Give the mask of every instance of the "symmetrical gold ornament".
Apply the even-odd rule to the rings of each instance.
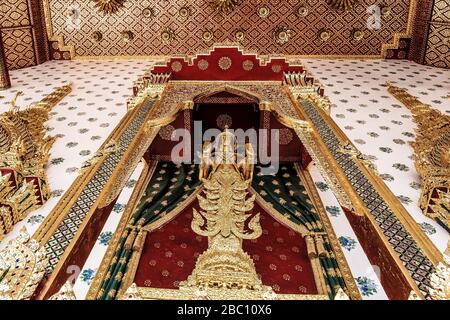
[[[100,12],[104,14],[108,14],[109,15],[117,13],[119,10],[123,8],[126,1],[127,0],[93,0],[95,4],[95,8]]]
[[[308,8],[304,6],[300,6],[297,10],[297,13],[299,17],[305,17],[309,14],[309,10]]]
[[[291,30],[285,27],[277,27],[273,32],[275,40],[277,43],[282,45],[288,42],[291,36]]]
[[[49,113],[53,107],[63,99],[72,89],[70,84],[57,89],[39,102],[23,110],[16,106],[16,102],[20,92],[16,96],[11,103],[11,110],[0,115],[0,238],[11,230],[15,224],[22,220],[28,213],[45,203],[50,196],[47,178],[44,167],[47,163],[50,150],[56,138],[46,136],[44,124],[49,118]]]
[[[344,10],[352,10],[357,2],[357,0],[329,0],[328,3],[333,7],[337,9]]]
[[[258,16],[261,18],[266,18],[268,17],[270,13],[270,9],[268,7],[262,6],[264,7],[259,7],[257,11]]]
[[[228,13],[232,12],[235,8],[235,7],[240,5],[241,3],[242,5],[243,0],[213,0],[212,3],[216,10],[223,13]]]
[[[161,33],[161,40],[163,44],[170,44],[173,40],[175,36],[175,34],[173,30],[169,28],[165,28]]]
[[[0,300],[25,300],[30,299],[45,274],[45,269],[48,263],[48,259],[44,248],[40,246],[38,242],[34,239],[30,240],[30,236],[24,227],[16,238],[10,241],[7,245],[0,253]]]
[[[430,295],[433,300],[450,300],[450,241],[449,241],[446,252],[444,254],[444,261],[439,263],[436,267],[436,272],[432,275],[430,280],[431,284]]]
[[[437,220],[444,224],[450,230],[450,116],[445,115],[429,106],[422,103],[416,98],[412,96],[404,89],[393,86],[388,83],[388,91],[408,108],[412,112],[417,128],[416,140],[411,144],[415,151],[414,158],[417,171],[421,178],[422,190],[419,205],[425,215],[429,217]]]
[[[331,33],[327,30],[321,30],[319,34],[319,36],[320,40],[324,41],[324,42],[329,40],[330,36],[331,38]]]
[[[353,31],[352,36],[353,40],[357,41],[361,41],[364,37],[364,32],[361,30],[357,29]]]

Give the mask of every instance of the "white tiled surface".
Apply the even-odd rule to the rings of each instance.
[[[318,192],[336,234],[340,243],[346,259],[360,291],[361,295],[364,300],[383,300],[388,299],[379,279],[379,273],[377,267],[371,265],[356,236],[351,226],[332,191],[326,183],[316,165],[311,164],[308,169],[317,187]]]
[[[450,70],[436,68],[419,65],[408,61],[382,60],[353,61],[333,60],[304,60],[305,65],[320,81],[325,87],[325,93],[334,105],[331,112],[333,119],[362,153],[370,156],[387,185],[401,201],[414,220],[419,223],[431,240],[441,251],[445,251],[450,235],[434,221],[423,215],[418,205],[420,195],[419,180],[412,158],[413,150],[409,143],[415,139],[415,126],[410,111],[388,93],[385,84],[388,80],[395,85],[405,88],[413,95],[418,97],[422,102],[428,104],[446,114],[450,116],[450,99],[446,98],[450,93]]]
[[[38,66],[10,72],[13,87],[7,90],[0,91],[0,113],[9,109],[9,104],[16,91],[23,91],[24,96],[18,99],[18,105],[23,108],[34,102],[40,101],[44,96],[52,92],[54,88],[72,82],[74,91],[52,110],[51,119],[47,122],[48,134],[58,137],[51,150],[51,154],[47,171],[49,182],[53,195],[42,207],[32,213],[14,228],[0,244],[1,249],[9,239],[14,237],[24,224],[29,233],[33,234],[44,219],[54,207],[62,195],[74,181],[83,162],[89,159],[98,149],[126,113],[126,99],[132,92],[132,83],[154,64],[146,61],[51,61]]]

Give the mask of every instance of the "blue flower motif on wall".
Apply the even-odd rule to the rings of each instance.
[[[27,221],[27,223],[31,224],[32,225],[38,224],[42,222],[44,220],[44,216],[39,214],[38,215],[30,216]]]
[[[325,192],[328,190],[329,190],[329,186],[326,183],[322,182],[315,182],[316,187],[320,190],[320,191]]]
[[[100,234],[98,240],[101,245],[107,246],[109,243],[112,237],[113,233],[110,231],[106,231],[101,233]]]
[[[356,282],[357,283],[361,293],[364,296],[370,296],[376,293],[377,293],[377,286],[375,282],[371,279],[364,276],[362,277],[355,278]]]
[[[352,238],[348,236],[340,236],[339,239],[338,239],[342,247],[343,247],[347,250],[350,251],[354,249],[355,249],[356,245],[356,241]]]
[[[95,270],[94,270],[90,268],[83,270],[80,276],[81,281],[82,281],[90,285],[90,284],[93,279],[95,274]]]
[[[125,207],[125,205],[124,204],[116,203],[113,207],[112,211],[116,212],[114,213],[119,213],[123,211]]]
[[[336,217],[340,215],[341,213],[341,209],[337,206],[326,206],[326,210],[331,216]]]
[[[436,230],[434,226],[429,223],[425,222],[421,223],[420,222],[420,226],[425,233],[429,235],[432,235],[436,233]]]

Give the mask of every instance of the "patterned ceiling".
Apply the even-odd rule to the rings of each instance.
[[[334,9],[324,0],[245,0],[231,13],[227,15],[216,12],[209,2],[212,0],[126,0],[124,8],[117,13],[109,16],[98,12],[93,0],[46,0],[50,8],[52,29],[54,36],[63,36],[66,45],[74,45],[78,56],[156,55],[193,54],[211,47],[213,43],[231,41],[236,43],[236,30],[243,30],[247,36],[240,42],[244,48],[266,54],[309,55],[380,55],[382,44],[392,42],[394,33],[405,32],[407,27],[409,7],[414,0],[361,0],[352,11],[346,12]],[[391,7],[391,15],[381,18],[381,29],[369,30],[366,25],[370,15],[366,10],[372,4]],[[277,42],[273,33],[279,27],[291,30],[289,41],[283,44]],[[165,44],[161,38],[161,33],[169,28],[173,33],[173,40]],[[353,33],[356,29],[364,32],[364,38],[359,41],[353,40]],[[270,13],[264,19],[257,14],[260,7],[266,7]],[[330,37],[326,42],[320,39],[319,34],[325,30],[330,31]],[[298,7],[307,7],[308,15],[303,17],[298,14]],[[153,17],[145,17],[142,11],[146,8],[152,8]],[[213,39],[206,42],[204,35],[207,30],[213,33]],[[179,13],[182,7],[187,7],[188,16],[184,17]],[[68,17],[72,7],[80,14],[77,20],[77,14]],[[123,39],[123,32],[132,31],[125,34],[131,39],[127,41]],[[101,40],[94,40],[92,35],[95,31]]]

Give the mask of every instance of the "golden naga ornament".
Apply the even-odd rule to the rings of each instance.
[[[356,0],[329,0],[328,3],[333,7],[336,9],[348,11],[353,9],[355,4],[359,1]]]
[[[126,0],[93,0],[95,4],[94,5],[100,13],[107,14],[109,15],[117,13],[120,9],[124,7]]]
[[[10,241],[4,249],[0,251],[0,300],[25,300],[30,299],[39,284],[45,275],[45,269],[48,263],[48,259],[44,247],[41,247],[37,241],[32,239],[24,227],[18,237]]]
[[[231,13],[235,8],[235,7],[240,5],[241,3],[242,5],[243,0],[216,0],[212,1],[212,4],[217,11],[224,13]]]
[[[22,110],[17,106],[17,98],[22,93],[18,93],[11,103],[11,110],[0,115],[0,239],[7,233],[12,230],[13,226],[24,218],[31,211],[44,204],[50,198],[50,192],[44,166],[48,163],[49,152],[56,138],[46,136],[45,123],[49,118],[49,112],[56,105],[72,90],[71,84],[59,88],[36,104]]]
[[[417,171],[421,178],[422,190],[419,205],[425,215],[436,220],[450,229],[450,116],[445,115],[429,106],[422,103],[416,98],[412,96],[404,89],[393,86],[388,83],[388,91],[411,111],[413,115],[414,121],[417,125],[416,133],[416,140],[411,144],[415,151],[414,158]]]

